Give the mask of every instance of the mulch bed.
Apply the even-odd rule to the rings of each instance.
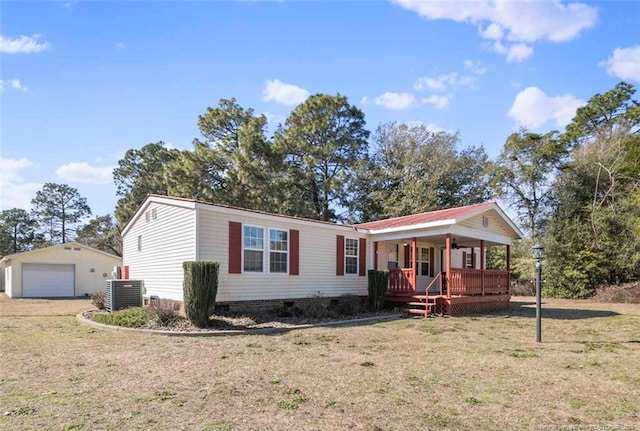
[[[137,329],[145,329],[180,332],[201,332],[215,330],[239,330],[273,328],[293,328],[304,325],[325,323],[335,321],[342,321],[355,320],[376,317],[382,317],[395,315],[398,314],[390,311],[383,311],[379,312],[374,312],[360,313],[356,315],[348,315],[332,316],[313,318],[306,316],[296,316],[282,317],[272,313],[240,314],[211,315],[209,322],[209,327],[201,328],[195,326],[183,316],[178,316],[172,324],[168,325],[162,325],[154,321],[150,321]],[[85,318],[95,321],[95,315],[107,313],[106,311],[94,310],[89,310],[82,313]]]

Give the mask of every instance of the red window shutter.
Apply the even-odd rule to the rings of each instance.
[[[341,235],[337,235],[336,240],[336,275],[341,276],[345,275],[344,274],[345,255],[344,257],[345,250],[345,238]]]
[[[289,267],[289,275],[299,275],[299,230],[289,230],[290,239],[289,237],[290,243],[289,260],[290,258]]]
[[[466,257],[467,253],[466,252],[462,252],[462,263],[461,267],[463,268],[467,268],[467,261]]]
[[[407,245],[404,245],[404,263],[403,267],[406,268],[411,268],[412,265],[410,261],[410,255],[409,257],[410,251],[410,247],[407,243]]]
[[[242,224],[238,222],[229,221],[229,242],[228,247],[229,269],[229,274],[241,274],[242,256]]]
[[[429,249],[429,275],[434,278],[435,258],[435,250],[432,246]]]
[[[359,243],[359,276],[365,276],[366,274],[366,239],[364,238],[360,238]]]

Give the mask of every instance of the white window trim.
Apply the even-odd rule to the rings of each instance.
[[[360,242],[359,238],[349,238],[345,237],[344,248],[344,276],[359,276],[359,266]],[[356,258],[356,273],[347,273],[347,257]],[[356,240],[356,256],[351,255],[347,255],[347,240]]]
[[[269,235],[267,239],[267,243],[265,244],[267,251],[265,255],[266,259],[266,265],[267,273],[285,275],[289,275],[290,267],[290,231],[289,229],[273,227],[272,229],[271,227],[267,229]],[[270,254],[272,251],[270,245],[270,235],[271,231],[281,231],[287,233],[287,251],[285,252],[278,250],[273,250],[273,252],[285,254],[286,256],[286,260],[287,272],[271,272],[270,265]]]
[[[472,269],[473,267],[473,255],[475,254],[475,250],[474,253],[470,252],[468,252],[466,253],[466,257],[465,268]]]
[[[265,268],[265,231],[267,231],[266,227],[257,225],[247,224],[243,223],[241,231],[242,233],[241,239],[242,243],[242,254],[241,258],[242,272],[244,274],[262,274],[266,273]],[[263,245],[262,249],[255,248],[245,247],[244,240],[244,231],[245,227],[261,229],[263,233]],[[263,260],[262,271],[246,271],[244,266],[245,256],[245,250],[258,251],[262,251],[263,255]]]

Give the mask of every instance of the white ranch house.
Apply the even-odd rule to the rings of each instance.
[[[197,260],[220,262],[220,270],[217,303],[235,305],[279,303],[319,296],[331,298],[347,295],[367,296],[367,269],[390,269],[390,299],[405,303],[420,296],[440,297],[441,311],[455,313],[451,306],[451,299],[473,296],[482,297],[471,302],[508,304],[508,271],[485,271],[485,249],[490,246],[505,246],[508,254],[511,242],[522,237],[520,230],[494,202],[355,225],[346,225],[255,211],[173,197],[149,195],[123,231],[123,264],[129,267],[130,278],[144,280],[147,295],[183,301],[183,262]],[[471,307],[473,311],[492,307]]]

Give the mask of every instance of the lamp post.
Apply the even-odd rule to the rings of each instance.
[[[533,246],[532,251],[533,257],[535,261],[536,273],[536,342],[541,342],[541,282],[542,264],[541,262],[544,256],[544,247],[538,242]]]

